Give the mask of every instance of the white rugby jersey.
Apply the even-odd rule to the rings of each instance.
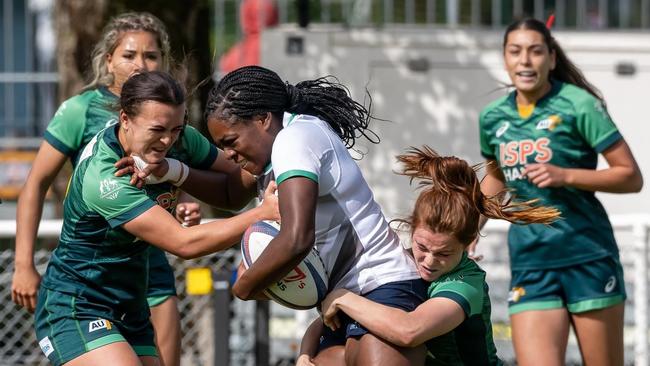
[[[283,128],[276,137],[272,150],[271,164],[259,180],[261,193],[268,182],[275,177],[278,185],[287,179],[298,176],[305,177],[318,183],[318,197],[315,222],[315,245],[329,274],[329,290],[345,288],[357,293],[366,293],[386,283],[420,278],[412,258],[401,246],[397,234],[391,229],[358,166],[339,137],[327,123],[314,116],[284,113]]]

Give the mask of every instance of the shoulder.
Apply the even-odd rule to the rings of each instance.
[[[580,111],[598,109],[602,109],[602,104],[600,100],[586,90],[570,83],[562,83],[560,90],[557,95],[557,98],[563,99],[570,103],[576,111]]]
[[[476,263],[469,259],[465,258],[461,264],[461,268],[431,284],[429,291],[429,298],[440,297],[444,297],[449,298],[459,303],[465,310],[468,316],[480,312],[484,301],[485,293],[485,273]]]
[[[181,134],[182,144],[185,146],[192,145],[198,143],[204,142],[209,142],[197,129],[190,125],[184,126],[182,136]]]
[[[491,120],[495,118],[499,118],[503,113],[503,108],[509,108],[509,98],[511,98],[510,93],[497,99],[493,101],[484,107],[481,111],[479,117],[480,123],[483,125],[488,124]]]
[[[274,146],[279,143],[281,145],[289,144],[294,145],[302,145],[316,147],[322,142],[329,146],[333,132],[327,123],[316,117],[307,115],[298,115],[285,127],[277,134]]]
[[[111,216],[113,211],[117,212],[138,202],[147,197],[143,190],[130,185],[129,176],[116,177],[114,174],[116,170],[114,164],[119,158],[118,154],[100,136],[90,156],[80,164],[75,174],[81,174],[78,180],[78,184],[81,184],[81,190],[83,199],[89,207],[107,217]]]
[[[57,118],[69,116],[75,116],[79,113],[83,113],[88,107],[89,103],[93,98],[94,90],[90,90],[74,96],[66,100],[61,104],[56,112],[54,117]]]

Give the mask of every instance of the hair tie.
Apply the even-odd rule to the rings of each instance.
[[[555,15],[552,13],[551,13],[546,22],[546,27],[549,31],[551,29],[554,23],[555,19]]]
[[[303,99],[301,90],[288,82],[286,82],[287,102],[286,111],[294,113],[303,113],[304,107]]]

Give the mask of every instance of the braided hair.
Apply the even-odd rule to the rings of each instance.
[[[422,190],[416,201],[411,217],[406,220],[396,220],[407,224],[412,228],[425,227],[432,231],[452,235],[464,245],[468,245],[479,235],[479,220],[481,215],[491,218],[506,220],[518,224],[542,223],[547,225],[560,218],[560,212],[554,208],[536,205],[540,200],[532,200],[521,202],[513,202],[512,198],[506,199],[507,191],[503,191],[494,196],[487,196],[482,193],[480,187],[480,180],[475,172],[482,168],[484,164],[470,166],[465,160],[452,156],[440,156],[432,149],[426,145],[421,148],[410,148],[407,153],[396,157],[403,166],[400,174],[410,177],[411,181],[418,180]]]
[[[300,82],[295,85],[283,81],[274,71],[258,66],[246,66],[228,73],[209,93],[204,119],[217,118],[233,122],[244,122],[269,112],[281,120],[283,112],[313,115],[327,122],[349,148],[353,147],[356,139],[362,136],[374,143],[380,142],[378,136],[369,129],[370,120],[374,118],[366,107],[352,99],[347,88],[332,77],[325,77]]]

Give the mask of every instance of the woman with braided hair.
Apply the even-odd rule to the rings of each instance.
[[[482,166],[469,166],[466,161],[455,157],[442,157],[425,145],[422,149],[412,149],[397,159],[404,164],[402,174],[420,181],[420,193],[410,218],[403,221],[411,227],[412,251],[419,275],[428,283],[428,299],[411,312],[385,306],[362,297],[344,289],[338,289],[330,293],[322,304],[324,324],[333,329],[340,327],[339,310],[365,327],[373,334],[399,347],[413,347],[426,344],[430,358],[426,364],[439,365],[501,365],[493,342],[490,315],[491,307],[484,271],[467,254],[466,248],[478,235],[478,224],[481,216],[506,220],[518,223],[550,223],[560,215],[557,210],[544,207],[532,207],[533,201],[515,203],[502,200],[505,190],[492,197],[482,195],[476,171]],[[309,343],[316,343],[307,332],[298,365],[309,365]]]
[[[379,303],[411,312],[424,300],[426,285],[420,278],[413,260],[401,246],[397,235],[390,227],[357,165],[347,150],[361,135],[374,142],[377,137],[367,128],[371,117],[368,110],[350,97],[344,86],[327,78],[305,81],[295,85],[285,84],[275,72],[261,67],[250,66],[238,69],[228,74],[211,90],[205,115],[210,135],[227,156],[263,182],[274,176],[277,182],[282,223],[280,231],[253,265],[243,273],[233,287],[235,295],[243,299],[253,299],[261,296],[263,290],[290,271],[315,247],[318,251],[328,273],[330,290],[343,288]],[[325,328],[319,347],[318,362],[343,363],[343,348],[348,364],[376,364],[377,358],[389,365],[406,365],[423,363],[425,354],[425,347],[407,348],[395,346],[371,334],[361,325],[350,319],[342,319],[343,326],[335,332]]]

